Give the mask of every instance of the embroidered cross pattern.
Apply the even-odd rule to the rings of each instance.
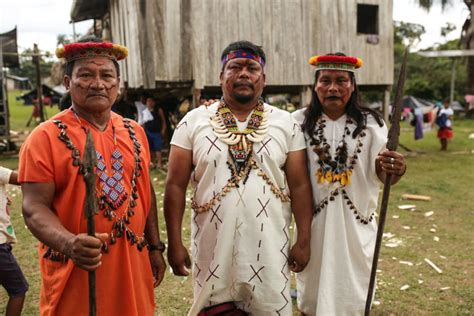
[[[267,146],[272,139],[273,138],[268,138],[265,142],[265,140],[261,142],[261,146],[259,150],[258,149],[257,153],[258,155],[264,148],[269,156],[270,156],[270,152]]]
[[[283,228],[283,231],[286,239],[284,244],[280,251],[284,256],[285,258],[284,263],[280,272],[284,278],[285,279],[285,283],[283,288],[281,292],[280,293],[283,298],[284,298],[285,302],[285,303],[280,309],[276,311],[278,315],[281,315],[281,313],[286,307],[289,303],[289,301],[285,293],[286,288],[289,281],[289,279],[286,273],[285,273],[288,260],[288,257],[284,250],[289,242],[289,237],[287,233],[287,227],[286,224]]]
[[[243,198],[243,193],[244,195],[245,189],[246,187],[244,186],[242,191],[241,193],[238,187],[236,187],[236,190],[239,196],[239,198],[237,202],[236,206],[239,206],[240,202],[242,203],[243,207],[246,207],[246,205]]]
[[[216,265],[216,266],[212,271],[210,267],[208,269],[209,273],[210,273],[206,280],[206,282],[209,281],[210,278],[213,277],[217,279],[221,279],[220,278],[215,272],[218,270],[219,266],[220,265]]]
[[[266,217],[268,218],[268,214],[266,208],[270,200],[269,198],[265,203],[264,205],[261,200],[259,198],[257,199],[262,208],[261,209],[259,212],[256,216],[257,218],[263,213],[261,212],[265,212]]]
[[[253,266],[254,265],[250,265],[251,268],[254,273],[252,277],[247,281],[250,282],[256,277],[258,278],[261,283],[263,283],[263,281],[259,274],[264,268],[264,266],[260,267],[257,271]]]
[[[210,222],[212,223],[214,218],[218,218],[217,219],[221,224],[222,222],[222,221],[218,215],[217,213],[219,210],[221,206],[220,203],[215,209],[211,208],[211,210],[213,214],[211,217]]]
[[[97,163],[97,170],[99,182],[99,186],[102,194],[105,198],[106,202],[114,209],[118,209],[127,199],[128,193],[124,190],[124,186],[120,182],[122,181],[124,169],[123,168],[123,159],[122,155],[118,149],[115,149],[111,156],[112,174],[110,177],[108,174],[104,158],[100,152],[96,151]]]
[[[209,154],[211,150],[215,147],[217,150],[221,151],[221,149],[216,145],[217,139],[218,141],[218,137],[215,137],[214,141],[213,141],[207,136],[206,135],[206,139],[211,143],[208,150],[207,154]]]

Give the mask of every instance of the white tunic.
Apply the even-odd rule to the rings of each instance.
[[[12,171],[9,169],[0,166],[0,244],[9,243],[16,243],[16,238],[13,227],[11,222],[9,213],[7,209],[7,200],[8,196],[7,192],[6,187],[9,182]]]
[[[369,282],[377,229],[376,221],[373,220],[367,224],[361,223],[342,195],[338,194],[314,217],[312,225],[311,252],[311,259],[305,270],[297,275],[298,301],[298,309],[308,315],[360,315],[364,313],[365,305]],[[368,218],[376,209],[380,184],[375,171],[375,160],[377,155],[385,146],[387,139],[387,126],[380,127],[370,114],[367,119],[366,136],[361,138],[363,144],[353,171],[350,184],[345,187],[348,196],[359,213]],[[318,206],[338,185],[318,182],[315,174],[320,167],[308,135],[304,134],[307,144],[307,154],[313,193],[313,203]],[[331,148],[330,153],[331,157],[335,158],[335,150],[342,138],[346,121],[346,114],[334,121],[323,114],[326,123],[324,134]],[[357,142],[351,137],[356,124],[348,124],[351,134],[345,137],[348,149],[349,158],[353,153]],[[293,113],[293,117],[302,125],[304,119],[303,109]]]
[[[209,211],[200,213],[192,212],[192,243],[194,302],[188,315],[195,315],[205,307],[225,302],[233,301],[242,309],[254,315],[291,315],[292,309],[290,294],[290,277],[287,259],[290,244],[289,227],[291,219],[291,212],[289,202],[284,203],[270,190],[270,186],[258,173],[258,169],[252,169],[245,185],[241,180],[239,188],[234,188]],[[195,190],[194,200],[199,205],[205,204],[224,187],[231,175],[227,162],[229,158],[228,146],[216,137],[209,122],[211,116],[215,114],[219,103],[216,103],[207,108],[202,106],[188,113],[177,126],[171,144],[187,149],[192,151],[194,170],[191,177],[191,181]],[[305,149],[304,138],[299,126],[289,113],[266,104],[264,108],[271,108],[268,119],[270,125],[267,136],[259,143],[253,143],[253,156],[257,164],[281,190],[288,193],[285,175],[282,169],[285,163],[288,152]]]

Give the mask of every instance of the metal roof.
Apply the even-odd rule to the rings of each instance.
[[[417,55],[418,54],[425,57],[459,57],[470,56],[474,56],[474,50],[444,50],[440,51],[427,51],[417,52]]]
[[[71,9],[71,22],[78,22],[91,19],[97,19],[102,18],[108,11],[109,0],[74,0]]]

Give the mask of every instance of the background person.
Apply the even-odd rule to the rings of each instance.
[[[440,151],[446,151],[448,147],[448,141],[453,138],[454,134],[452,128],[452,123],[454,112],[450,105],[449,98],[443,102],[443,107],[438,110],[435,122],[439,127],[438,131],[437,136],[440,141],[441,147]]]
[[[7,292],[9,297],[6,309],[6,316],[20,316],[22,310],[26,292],[28,291],[28,284],[12,252],[12,245],[17,242],[14,230],[10,219],[9,206],[9,200],[6,189],[7,184],[19,185],[17,180],[18,176],[17,172],[0,166],[0,284],[4,287]]]
[[[144,118],[145,122],[143,125],[147,137],[151,155],[151,168],[163,169],[162,158],[163,137],[166,133],[166,123],[163,110],[155,104],[157,103],[153,98],[149,97],[146,100],[146,105],[147,107],[142,114]]]

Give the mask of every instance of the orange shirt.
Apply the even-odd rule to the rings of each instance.
[[[21,148],[19,166],[19,182],[54,182],[55,192],[52,208],[66,229],[76,234],[88,232],[84,212],[85,186],[84,179],[77,166],[73,166],[72,152],[58,137],[60,130],[51,120],[60,120],[67,125],[66,131],[73,144],[78,148],[82,159],[86,136],[83,127],[91,129],[96,150],[104,157],[108,175],[112,177],[111,154],[117,148],[123,155],[123,185],[130,196],[132,173],[134,169],[134,159],[133,144],[121,116],[111,112],[111,123],[103,133],[83,119],[79,120],[70,109],[58,114],[48,121],[37,127],[27,139]],[[102,264],[96,271],[96,303],[98,316],[119,315],[154,315],[154,295],[153,280],[147,248],[139,252],[136,246],[132,246],[125,237],[118,238],[115,244],[109,246],[109,253],[102,255]],[[40,307],[41,315],[88,315],[88,272],[76,267],[70,259],[65,263],[42,258],[48,247],[40,244],[39,253],[42,281],[40,299]],[[149,152],[146,137],[142,128],[135,121],[131,122],[141,146],[141,174],[137,179],[138,197],[135,212],[128,226],[139,236],[143,234],[150,205]],[[113,223],[100,212],[95,218],[96,232],[111,233]],[[128,205],[128,198],[116,212],[119,217],[125,212]],[[112,125],[115,129],[117,146],[114,142]]]

